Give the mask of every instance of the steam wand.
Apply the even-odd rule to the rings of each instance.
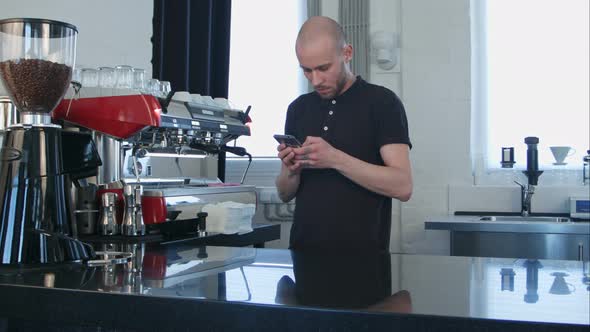
[[[135,174],[138,186],[140,183],[140,176],[138,166],[138,162],[137,155],[143,151],[140,147],[139,144],[134,144],[132,150],[131,156],[132,156],[134,174]]]
[[[236,146],[229,146],[225,145],[219,146],[206,145],[198,143],[191,143],[190,148],[202,150],[208,153],[214,153],[216,154],[220,152],[229,152],[236,155],[241,156],[248,156],[248,164],[243,174],[240,183],[242,185],[244,181],[250,166],[252,162],[252,158],[251,154],[249,154],[245,148]]]
[[[236,155],[241,156],[248,156],[248,163],[246,168],[243,174],[241,179],[240,184],[243,184],[248,171],[250,166],[252,162],[252,158],[251,154],[248,153],[245,148],[241,147],[229,147],[224,145],[224,146],[219,147],[221,151],[229,152]]]

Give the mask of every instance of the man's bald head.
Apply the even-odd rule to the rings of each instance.
[[[321,98],[326,99],[332,98],[339,95],[349,87],[351,86],[355,79],[350,69],[350,61],[352,60],[353,52],[352,46],[346,43],[343,31],[339,24],[330,18],[317,16],[309,19],[304,23],[299,32],[296,44],[296,54],[300,65],[306,78],[307,78]]]
[[[315,16],[308,19],[302,26],[298,34],[296,45],[296,50],[320,44],[330,43],[335,49],[339,51],[346,46],[346,41],[344,32],[341,26],[337,22],[330,18],[321,16]]]

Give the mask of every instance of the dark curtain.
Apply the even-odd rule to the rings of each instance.
[[[153,35],[152,39],[153,49],[152,63],[153,67],[153,76],[159,80],[170,81],[173,91],[184,91],[217,97],[227,98],[228,94],[229,61],[231,10],[231,0],[154,0]],[[219,153],[219,178],[224,182],[225,174],[225,153]]]
[[[176,91],[187,91],[204,95],[227,98],[228,88],[229,60],[231,9],[231,0],[154,0],[153,35],[153,74],[155,78],[171,82],[172,88]]]

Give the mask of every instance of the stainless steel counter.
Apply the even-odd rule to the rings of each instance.
[[[497,232],[520,233],[535,233],[558,234],[571,234],[590,235],[590,222],[554,222],[536,221],[532,222],[528,221],[503,221],[479,220],[481,216],[440,216],[436,217],[430,217],[426,220],[425,229],[471,232]]]
[[[443,216],[439,217],[430,217],[425,223],[425,230],[448,230],[451,236],[450,245],[451,256],[500,257],[581,260],[590,256],[590,222],[557,222],[535,221],[514,221],[480,220],[480,216]]]

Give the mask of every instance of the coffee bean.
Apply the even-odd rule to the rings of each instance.
[[[41,113],[49,113],[55,108],[67,90],[71,79],[72,72],[71,67],[61,64],[49,61],[37,59],[20,59],[15,61],[11,60],[0,62],[0,73],[8,93],[12,98],[19,111]]]

